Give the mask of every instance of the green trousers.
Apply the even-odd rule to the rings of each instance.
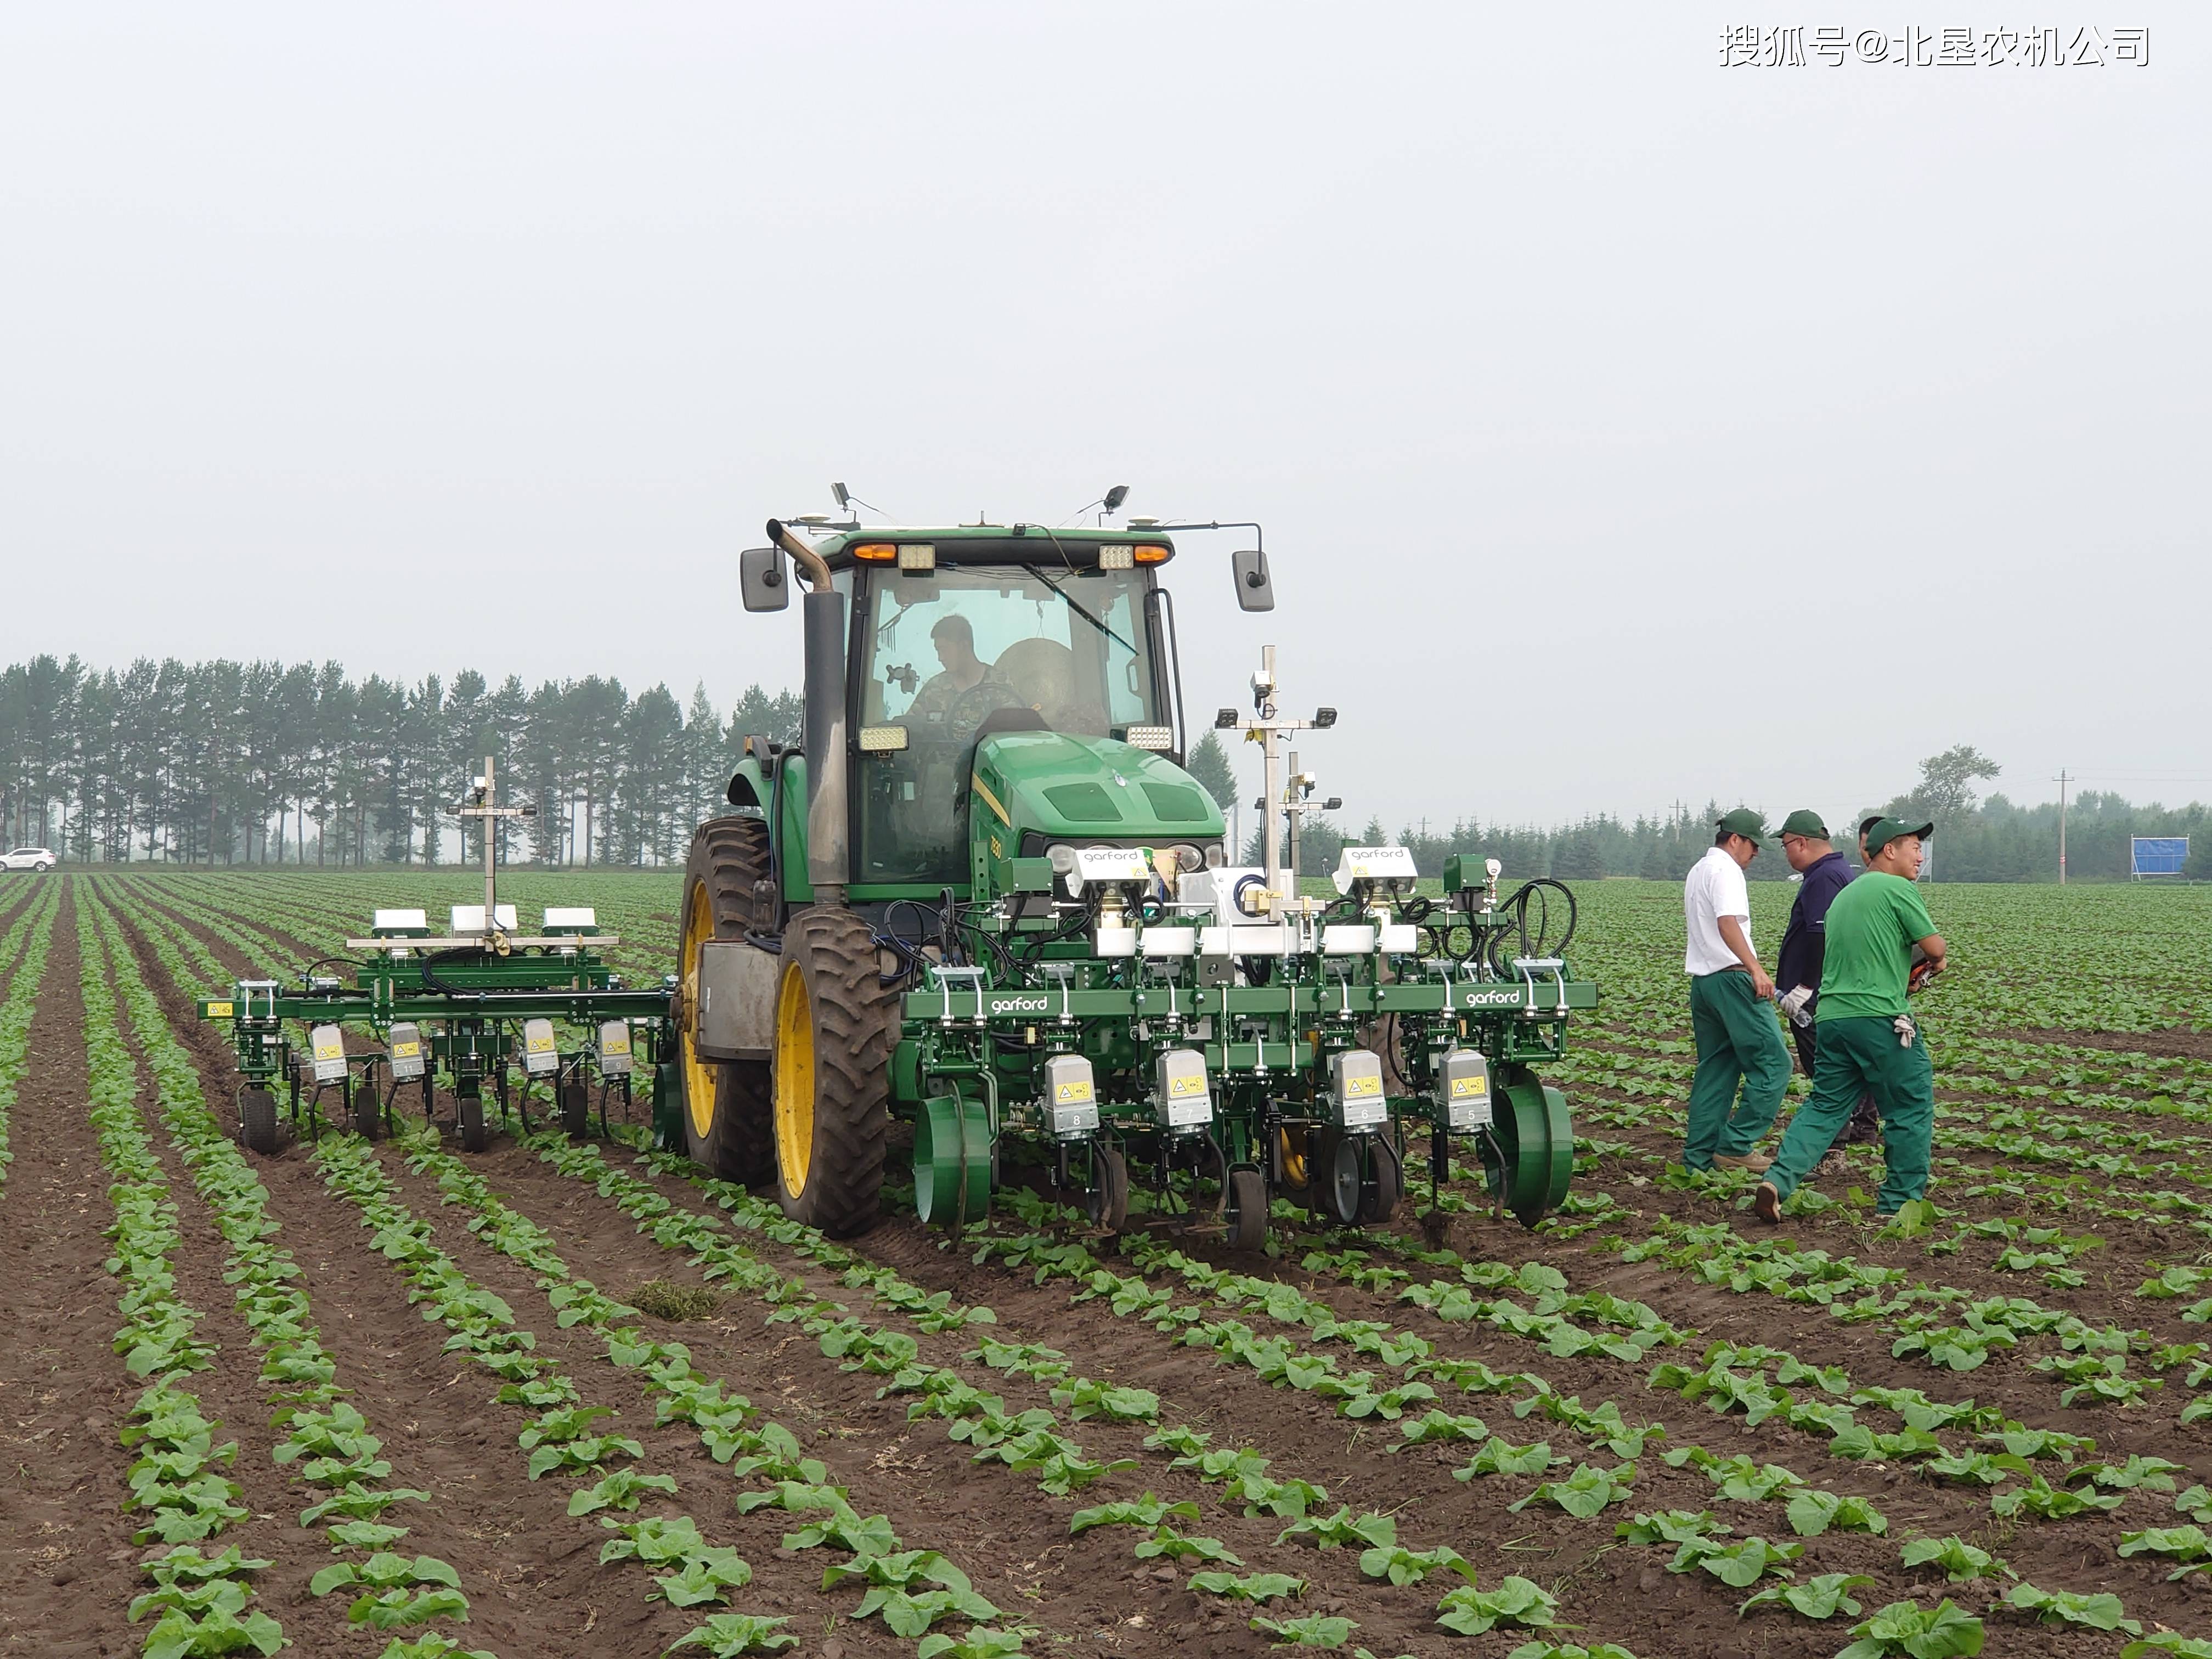
[[[1917,1033],[1910,1047],[1901,1043],[1891,1021],[1882,1018],[1845,1018],[1819,1022],[1817,1063],[1811,1094],[1790,1121],[1774,1163],[1765,1176],[1785,1200],[1831,1147],[1862,1093],[1872,1092],[1880,1112],[1887,1171],[1877,1197],[1878,1210],[1887,1213],[1924,1193],[1930,1164],[1934,1109],[1932,1064],[1924,1034]]]
[[[1773,1006],[1755,995],[1747,973],[1723,971],[1691,979],[1691,1012],[1698,1061],[1689,1095],[1683,1164],[1690,1169],[1711,1169],[1716,1154],[1741,1157],[1753,1149],[1774,1121],[1791,1075],[1789,1054]]]

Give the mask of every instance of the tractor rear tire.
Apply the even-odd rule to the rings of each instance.
[[[569,1083],[558,1089],[558,1103],[562,1127],[572,1141],[580,1142],[587,1138],[590,1124],[588,1090],[580,1083]]]
[[[864,918],[843,906],[818,905],[794,915],[782,938],[782,963],[775,1012],[773,1108],[778,1196],[787,1214],[836,1238],[863,1232],[877,1221],[889,1122],[890,1063],[898,1005],[897,993],[884,985],[873,933]]]
[[[698,945],[708,939],[741,939],[753,921],[753,886],[769,877],[769,829],[763,819],[729,816],[708,821],[695,831],[686,869],[678,967],[687,1006],[679,1045],[680,1103],[688,1157],[717,1177],[746,1186],[760,1185],[775,1175],[769,1064],[760,1060],[712,1061],[696,1056],[692,1046]]]
[[[272,1093],[264,1088],[249,1087],[240,1091],[239,1103],[241,1138],[248,1150],[266,1155],[277,1152],[277,1124],[276,1105]]]
[[[1261,1251],[1268,1237],[1269,1206],[1265,1178],[1260,1170],[1251,1165],[1237,1165],[1229,1170],[1226,1187],[1227,1245],[1231,1250],[1249,1254]]]
[[[480,1093],[459,1097],[457,1102],[460,1139],[463,1149],[468,1152],[479,1153],[484,1151],[488,1143],[483,1098]]]

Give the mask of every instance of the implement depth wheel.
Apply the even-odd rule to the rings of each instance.
[[[1267,1235],[1269,1215],[1266,1182],[1261,1170],[1249,1164],[1232,1167],[1228,1173],[1226,1189],[1227,1244],[1231,1250],[1255,1254],[1264,1247]]]
[[[1126,1223],[1129,1193],[1127,1162],[1119,1148],[1102,1140],[1092,1143],[1092,1182],[1085,1194],[1085,1209],[1091,1225],[1108,1234],[1119,1235]]]
[[[696,830],[687,862],[678,968],[688,1012],[682,1029],[678,1071],[687,1155],[717,1177],[749,1186],[763,1183],[775,1173],[769,1066],[764,1060],[715,1062],[699,1057],[693,1048],[699,945],[708,940],[742,938],[752,917],[752,886],[769,875],[769,830],[764,820],[732,817],[711,820]]]
[[[1488,1188],[1525,1227],[1532,1228],[1565,1198],[1571,1178],[1573,1165],[1573,1127],[1562,1092],[1541,1083],[1526,1067],[1510,1067],[1497,1096],[1497,1113],[1490,1136],[1480,1143]]]
[[[867,921],[842,906],[816,906],[796,914],[783,936],[782,963],[774,1028],[773,1108],[778,1196],[787,1215],[836,1237],[866,1231],[877,1220],[889,1119],[888,1094],[896,994],[883,984],[878,950]],[[988,1149],[983,1149],[981,1179],[988,1182]]]
[[[1376,1224],[1387,1223],[1395,1212],[1403,1190],[1402,1162],[1395,1145],[1384,1133],[1369,1137],[1368,1170],[1362,1182],[1359,1218],[1363,1223]]]
[[[560,1086],[557,1096],[562,1127],[572,1141],[580,1142],[587,1137],[589,1129],[589,1095],[586,1085],[580,1082],[572,1082]]]
[[[460,1139],[463,1150],[472,1153],[484,1152],[488,1142],[482,1094],[470,1094],[459,1097],[457,1103]]]
[[[1364,1206],[1363,1191],[1364,1184],[1360,1137],[1340,1134],[1329,1137],[1334,1142],[1326,1165],[1327,1182],[1326,1201],[1329,1213],[1338,1224],[1349,1226],[1361,1218]]]
[[[277,1126],[276,1105],[272,1093],[265,1088],[247,1087],[240,1091],[238,1100],[242,1140],[249,1151],[272,1155],[277,1151]]]

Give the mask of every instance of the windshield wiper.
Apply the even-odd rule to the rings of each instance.
[[[1076,600],[1034,565],[1024,565],[1021,568],[1049,588],[1070,607],[1115,643],[1121,646],[1133,656],[1137,654],[1136,647],[1116,633],[1099,617]]]

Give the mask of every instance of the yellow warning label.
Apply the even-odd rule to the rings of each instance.
[[[315,1044],[313,1055],[319,1061],[342,1058],[343,1054],[343,1042]]]
[[[601,1053],[610,1054],[630,1053],[631,1048],[629,1037],[626,1030],[602,1041]]]
[[[230,1018],[234,1016],[234,1004],[229,1001],[210,1001],[205,1005],[205,1017],[210,1018]]]
[[[1451,1088],[1451,1097],[1455,1099],[1486,1096],[1488,1081],[1486,1075],[1478,1074],[1453,1079]]]
[[[1203,1095],[1206,1091],[1206,1079],[1202,1074],[1190,1074],[1172,1078],[1170,1081],[1170,1099],[1181,1099]]]
[[[420,1042],[414,1040],[392,1044],[392,1054],[393,1060],[418,1058],[420,1052]]]
[[[556,1045],[555,1039],[550,1035],[532,1035],[527,1038],[527,1051],[531,1053],[543,1053],[554,1051]]]
[[[1345,1079],[1344,1091],[1346,1098],[1378,1096],[1382,1092],[1380,1076],[1352,1076]]]
[[[1065,1082],[1056,1085],[1055,1102],[1059,1104],[1081,1103],[1091,1101],[1094,1097],[1093,1085],[1090,1081],[1078,1081]]]

